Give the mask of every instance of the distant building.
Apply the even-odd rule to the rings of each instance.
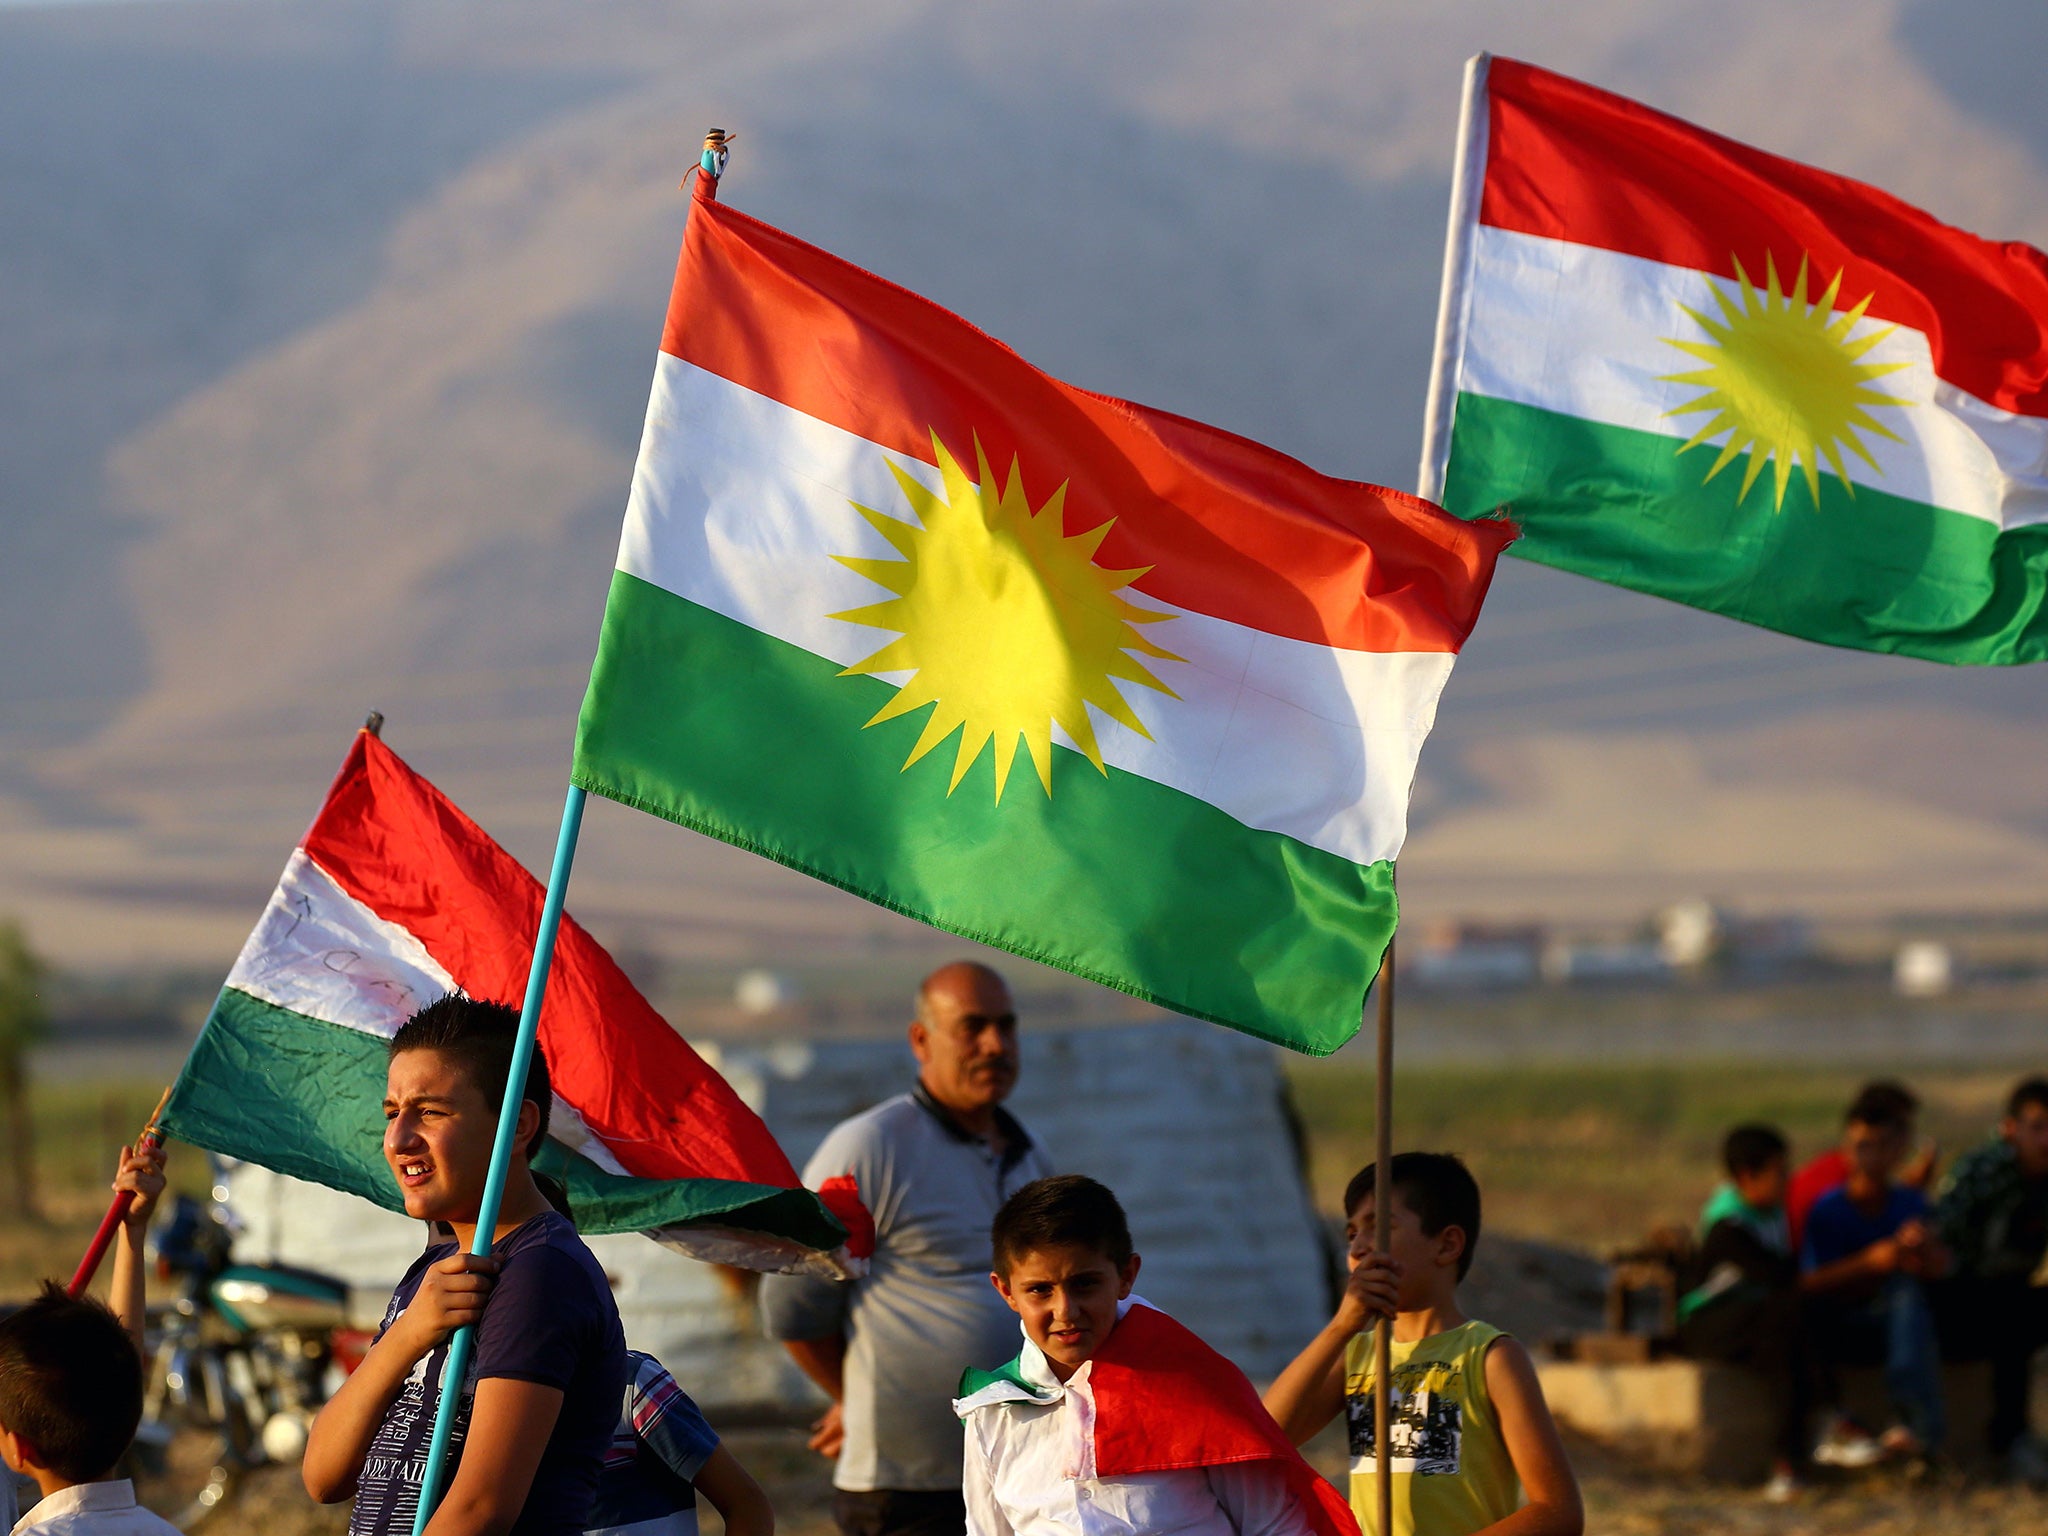
[[[1934,997],[1947,993],[1954,985],[1956,968],[1954,956],[1948,945],[1930,940],[1912,940],[1900,945],[1894,956],[1893,977],[1895,990],[1901,995],[1911,997]]]
[[[1712,969],[1742,980],[1773,980],[1816,966],[1818,956],[1811,926],[1806,919],[1793,915],[1737,916],[1707,899],[1693,898],[1663,909],[1656,917],[1656,947],[1664,962],[1674,970],[1697,975]]]
[[[1543,947],[1540,974],[1551,984],[1608,984],[1668,980],[1673,972],[1657,943],[1644,941],[1576,941],[1559,939]]]
[[[1416,944],[1398,951],[1403,979],[1421,987],[1448,990],[1514,989],[1536,983],[1545,933],[1537,925],[1495,925],[1455,922],[1434,924],[1423,929]]]
[[[1727,919],[1712,902],[1702,899],[1692,899],[1674,904],[1661,912],[1656,919],[1658,933],[1657,948],[1666,964],[1680,970],[1701,970],[1720,957],[1727,929]]]
[[[1730,920],[1726,929],[1723,944],[1725,960],[1731,971],[1742,979],[1757,980],[1775,979],[1825,968],[1810,921],[1790,913]]]

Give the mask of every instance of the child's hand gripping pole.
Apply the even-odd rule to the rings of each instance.
[[[67,1289],[67,1294],[74,1298],[82,1295],[91,1282],[134,1198],[133,1191],[121,1190],[116,1193]],[[158,1124],[172,1091],[167,1086],[137,1144],[161,1147],[162,1139]]]

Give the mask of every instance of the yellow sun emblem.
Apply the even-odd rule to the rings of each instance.
[[[1844,445],[1874,470],[1879,468],[1858,434],[1867,431],[1900,442],[1899,436],[1869,414],[1867,406],[1905,406],[1911,402],[1871,389],[1871,380],[1908,366],[1904,363],[1869,364],[1860,360],[1896,328],[1888,326],[1851,339],[1874,294],[1839,314],[1833,309],[1843,281],[1840,271],[1816,302],[1808,303],[1808,263],[1803,256],[1791,294],[1783,294],[1773,258],[1766,252],[1766,290],[1760,295],[1737,259],[1740,305],[1717,283],[1714,290],[1720,321],[1681,305],[1709,340],[1665,340],[1708,365],[1693,372],[1663,376],[1664,381],[1700,387],[1701,395],[1663,414],[1715,413],[1677,452],[1684,453],[1725,430],[1729,435],[1705,478],[1709,482],[1738,454],[1749,449],[1749,461],[1737,500],[1745,499],[1767,460],[1775,460],[1775,501],[1781,510],[1795,460],[1817,507],[1820,499],[1819,460],[1823,455],[1846,491],[1854,495],[1837,448]]]
[[[934,707],[904,765],[905,771],[957,729],[961,734],[948,790],[949,796],[993,738],[996,799],[1000,800],[1021,736],[1047,795],[1051,794],[1051,728],[1058,724],[1101,773],[1106,771],[1087,706],[1150,738],[1116,684],[1119,679],[1177,696],[1128,653],[1181,660],[1150,641],[1136,627],[1172,617],[1132,605],[1119,593],[1151,568],[1107,571],[1092,560],[1114,520],[1069,538],[1063,530],[1064,482],[1034,513],[1015,460],[1002,490],[977,437],[978,483],[972,481],[934,432],[932,439],[945,493],[939,496],[893,463],[891,470],[918,522],[907,521],[853,504],[903,559],[833,558],[895,595],[886,600],[829,617],[898,632],[898,637],[840,675],[914,673],[866,724],[870,727],[930,704]]]

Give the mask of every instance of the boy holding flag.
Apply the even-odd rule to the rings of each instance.
[[[1383,1536],[1580,1536],[1585,1524],[1579,1492],[1526,1349],[1498,1329],[1463,1313],[1456,1292],[1470,1267],[1480,1228],[1480,1196],[1476,1182],[1458,1157],[1410,1151],[1390,1160],[1391,1252],[1371,1252],[1377,1168],[1370,1164],[1352,1179],[1345,1198],[1351,1277],[1334,1318],[1269,1388],[1264,1402],[1294,1444],[1303,1444],[1344,1411],[1352,1452],[1351,1507],[1364,1514],[1376,1503],[1373,1326],[1391,1327],[1393,1530]]]

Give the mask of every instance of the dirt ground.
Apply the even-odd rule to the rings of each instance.
[[[1984,1486],[1911,1486],[1878,1477],[1812,1491],[1797,1504],[1767,1505],[1756,1492],[1687,1481],[1630,1467],[1580,1443],[1571,1450],[1586,1498],[1590,1536],[2013,1536],[2048,1530],[2048,1493]],[[829,1468],[805,1449],[801,1432],[790,1429],[750,1429],[728,1433],[726,1443],[767,1487],[777,1506],[780,1536],[828,1536],[831,1531]],[[321,1510],[309,1504],[293,1470],[273,1469],[252,1476],[232,1505],[204,1527],[209,1536],[341,1536],[347,1525],[346,1505]],[[1310,1448],[1324,1473],[1342,1478],[1341,1449],[1332,1437]],[[702,1516],[704,1536],[723,1536],[719,1520],[707,1507]]]

